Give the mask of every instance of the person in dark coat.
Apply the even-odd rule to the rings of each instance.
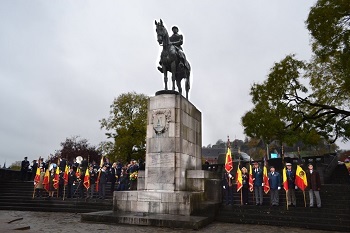
[[[117,182],[119,183],[120,182],[123,166],[123,164],[119,161],[118,160],[117,167],[117,177],[118,175]]]
[[[113,195],[113,193],[115,189],[115,184],[117,181],[119,177],[118,178],[117,171],[117,164],[115,161],[112,165],[112,167],[110,169],[110,178],[111,184],[110,191]]]
[[[35,180],[33,179],[35,178],[38,166],[38,164],[37,160],[33,160],[33,164],[31,168],[32,170],[32,175],[31,180]]]
[[[292,168],[292,164],[290,163],[286,163],[286,175],[288,184],[287,201],[287,205],[290,206],[296,206],[296,202],[295,189],[297,187],[295,184],[295,177],[296,173],[295,172]]]
[[[89,189],[90,193],[89,198],[94,198],[95,189],[96,185],[97,174],[97,170],[93,169],[93,167],[91,164],[89,167],[90,183],[90,187]]]
[[[74,188],[73,188],[75,184],[77,181],[76,173],[74,171],[72,167],[71,167],[68,174],[68,179],[67,190],[68,194],[67,197],[69,198],[73,198],[74,194]]]
[[[127,171],[127,168],[125,167],[123,167],[121,171],[121,175],[119,181],[119,183],[117,187],[117,191],[123,191],[128,189],[129,187],[128,188],[129,183],[129,179]]]
[[[244,167],[243,166],[241,170],[242,172],[242,200],[244,205],[248,205],[249,201],[248,197],[249,191],[249,175],[247,169]]]
[[[49,196],[47,197],[52,198],[53,198],[55,190],[54,186],[55,170],[53,167],[50,172],[49,181]],[[58,169],[57,167],[56,169]]]
[[[64,172],[61,170],[60,169],[59,176],[59,180],[58,195],[59,197],[63,197],[64,189]]]
[[[281,177],[279,173],[275,171],[275,169],[272,165],[270,168],[270,171],[268,175],[270,190],[270,201],[272,206],[278,206],[279,204],[279,191],[281,188]]]
[[[234,204],[233,197],[233,188],[234,178],[230,172],[225,172],[223,175],[223,180],[222,178],[223,185],[223,189],[225,196],[225,201],[226,205],[232,205]]]
[[[321,185],[320,176],[318,172],[313,169],[313,165],[312,164],[308,164],[308,170],[306,173],[308,185],[309,193],[310,204],[310,208],[313,208],[314,206],[314,196],[316,197],[317,207],[320,208],[321,208],[321,200],[319,192],[321,187]]]
[[[259,168],[259,164],[256,162],[254,162],[253,165],[254,165],[252,174],[253,176],[253,182],[256,205],[262,205],[263,203],[263,185],[264,187],[263,180],[263,172],[261,168]]]
[[[105,164],[100,171],[100,177],[98,186],[99,190],[99,199],[105,199],[105,191],[108,178],[107,167]]]
[[[27,180],[27,175],[30,163],[29,162],[27,159],[27,157],[24,157],[24,159],[21,163],[21,180],[23,181]]]
[[[135,160],[132,160],[128,169],[128,172],[130,180],[130,185],[129,189],[132,190],[136,190],[137,188],[137,176],[139,168],[138,163],[137,165]]]

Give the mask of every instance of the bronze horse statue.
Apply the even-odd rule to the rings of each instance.
[[[181,83],[182,79],[185,79],[185,83],[186,97],[188,100],[188,94],[190,87],[190,72],[191,68],[189,63],[188,63],[184,54],[180,48],[176,46],[171,42],[167,31],[163,24],[162,20],[159,22],[155,21],[156,28],[157,38],[158,43],[163,47],[159,64],[162,66],[158,68],[164,75],[165,90],[168,90],[168,86],[167,84],[168,80],[167,73],[168,71],[172,73],[172,90],[175,91],[175,80],[179,93],[182,94],[182,90]]]

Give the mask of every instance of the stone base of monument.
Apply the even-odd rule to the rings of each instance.
[[[100,222],[114,224],[124,224],[154,226],[176,228],[198,229],[204,227],[212,222],[221,203],[221,180],[217,178],[216,174],[212,172],[200,170],[188,170],[187,177],[188,190],[195,190],[193,191],[180,191],[140,190],[144,185],[145,180],[144,177],[145,171],[139,171],[138,185],[138,191],[114,191],[113,210],[89,213],[85,213],[81,215],[81,220],[87,222]]]
[[[201,154],[202,140],[201,112],[189,101],[175,91],[158,91],[155,97],[151,97],[148,104],[145,171],[140,171],[138,175],[137,191],[120,191],[114,192],[113,201],[113,211],[81,215],[83,221],[102,221],[142,225],[189,228],[197,229],[211,222],[215,213],[215,209],[221,201],[221,181],[216,173],[202,170],[202,158]]]
[[[85,213],[81,215],[81,220],[84,222],[95,222],[113,224],[125,224],[145,226],[154,226],[161,227],[178,228],[192,229],[196,230],[201,228],[207,225],[211,222],[208,217],[196,216],[187,216],[164,214],[144,213],[130,212],[108,211],[100,211],[102,212]]]

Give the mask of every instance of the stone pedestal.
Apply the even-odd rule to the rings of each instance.
[[[202,145],[201,132],[201,112],[185,98],[180,95],[168,94],[164,94],[150,98],[148,109],[147,144],[145,182],[145,190],[152,190],[186,191],[186,170],[201,170],[201,149]]]
[[[163,93],[150,98],[148,105],[146,164],[144,173],[141,172],[137,191],[132,191],[114,192],[113,209],[115,211],[137,212],[163,214],[186,215],[190,215],[199,210],[201,202],[207,200],[208,196],[205,192],[207,180],[215,178],[210,172],[201,170],[202,163],[201,158],[202,137],[201,118],[201,113],[197,108],[181,95],[175,93],[169,94]],[[214,188],[221,190],[218,183]]]

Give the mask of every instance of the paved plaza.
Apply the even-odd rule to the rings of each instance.
[[[282,233],[286,232],[301,233],[324,233],[328,232],[337,233],[334,231],[326,231],[303,229],[297,228],[279,227],[260,225],[253,225],[239,224],[215,222],[199,230],[177,229],[162,228],[145,226],[115,225],[111,224],[102,224],[98,223],[94,224],[80,222],[80,214],[68,213],[42,212],[16,211],[10,211],[0,210],[0,232],[21,232],[27,233],[50,232],[58,233],[63,232],[67,233],[84,232],[126,232],[130,233],[135,232],[142,232],[146,233],[163,232],[177,233],[194,232],[222,233],[226,232],[263,233]],[[16,231],[11,231],[12,228],[30,226],[30,230]],[[24,218],[9,224],[7,222],[20,218]]]

